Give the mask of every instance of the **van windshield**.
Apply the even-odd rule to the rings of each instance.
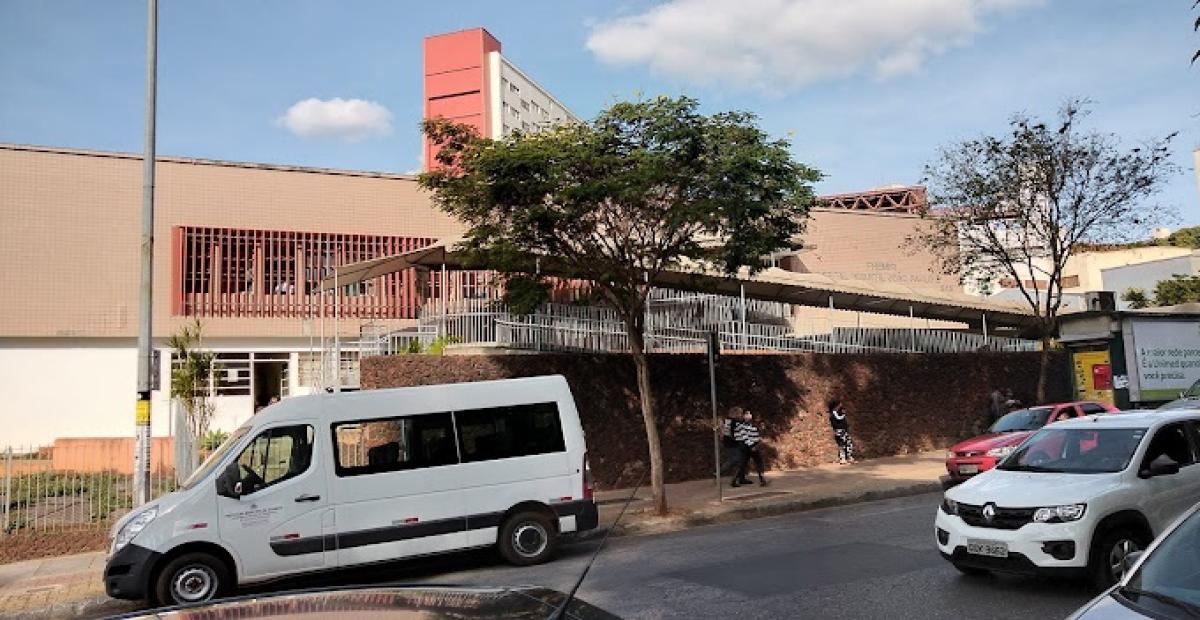
[[[180,485],[180,490],[188,490],[205,478],[218,464],[239,440],[247,434],[250,426],[244,425],[233,431],[225,441],[205,459],[203,463]]]

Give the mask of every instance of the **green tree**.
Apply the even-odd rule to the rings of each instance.
[[[173,364],[171,375],[171,397],[177,400],[184,409],[192,438],[198,442],[206,438],[215,407],[211,399],[211,388],[213,375],[218,369],[215,353],[203,349],[203,326],[198,318],[191,323],[183,325],[179,331],[168,338],[167,343],[172,350]]]
[[[1134,287],[1126,290],[1122,295],[1121,299],[1130,304],[1130,308],[1135,309],[1142,309],[1147,308],[1154,304],[1146,295],[1143,289]]]
[[[1163,245],[1186,248],[1200,249],[1200,226],[1194,226],[1179,229],[1173,232],[1165,239],[1158,244]]]
[[[945,273],[958,275],[965,282],[1003,278],[1011,279],[1037,319],[1037,335],[1044,341],[1037,393],[1039,402],[1045,398],[1050,346],[1062,301],[1062,277],[1067,262],[1083,245],[1135,238],[1166,213],[1164,209],[1144,209],[1140,202],[1157,192],[1175,168],[1170,161],[1168,146],[1174,134],[1126,151],[1114,135],[1083,131],[1078,125],[1086,113],[1083,100],[1069,100],[1061,107],[1057,121],[1048,124],[1021,113],[1012,117],[1007,135],[978,137],[942,148],[937,159],[925,168],[931,204],[924,214],[932,223],[912,239],[936,254]]]
[[[482,139],[471,128],[436,119],[424,123],[424,132],[439,148],[435,170],[421,176],[421,186],[433,191],[436,204],[469,226],[461,249],[499,271],[521,277],[539,277],[543,270],[590,281],[596,292],[623,317],[637,376],[638,390],[648,446],[651,482],[659,514],[667,511],[661,448],[644,341],[644,310],[651,283],[661,272],[685,264],[703,264],[725,273],[762,268],[761,255],[794,246],[813,200],[811,184],[821,177],[816,170],[793,161],[786,141],[769,139],[749,113],[731,112],[703,115],[692,98],[662,98],[613,104],[591,121],[564,125],[529,134],[517,132],[501,140]]]
[[[1171,279],[1158,282],[1155,291],[1155,300],[1159,306],[1168,306],[1189,303],[1200,302],[1200,276],[1192,276],[1180,274],[1176,274]]]

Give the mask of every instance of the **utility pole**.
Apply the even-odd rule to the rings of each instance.
[[[148,0],[144,151],[143,158],[143,190],[140,247],[139,318],[137,338],[137,395],[135,407],[134,505],[141,505],[150,501],[151,392],[153,384],[152,350],[152,271],[154,234],[155,143],[157,50],[157,0]]]
[[[707,333],[706,343],[707,347],[707,357],[709,374],[710,394],[714,435],[714,463],[717,497],[719,501],[723,500],[720,446],[721,424],[718,413],[715,367],[717,359],[720,353],[720,345],[719,334],[716,330],[712,330]]]

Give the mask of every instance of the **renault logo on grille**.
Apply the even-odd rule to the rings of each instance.
[[[992,523],[995,517],[996,512],[996,508],[994,504],[988,503],[983,507],[982,511],[982,515],[986,523]]]

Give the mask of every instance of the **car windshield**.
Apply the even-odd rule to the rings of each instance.
[[[1191,385],[1192,386],[1181,395],[1185,398],[1200,398],[1200,381],[1197,381]]]
[[[995,433],[1025,431],[1039,429],[1045,425],[1052,410],[1050,407],[1036,407],[1027,409],[1018,410],[1008,413],[995,422],[989,431]]]
[[[1143,607],[1156,610],[1164,606],[1178,607],[1182,606],[1194,609],[1200,608],[1200,513],[1194,513],[1167,537],[1159,545],[1145,560],[1120,592],[1121,596]]]
[[[181,490],[186,490],[191,488],[200,481],[204,479],[241,438],[249,431],[249,427],[245,425],[234,430],[225,441],[205,459],[201,465],[187,478],[180,487]]]
[[[1059,473],[1095,474],[1123,471],[1127,466],[1147,430],[1138,428],[1101,429],[1089,428],[1058,428],[1050,427],[1040,431],[1024,443],[997,467],[1002,470]]]

